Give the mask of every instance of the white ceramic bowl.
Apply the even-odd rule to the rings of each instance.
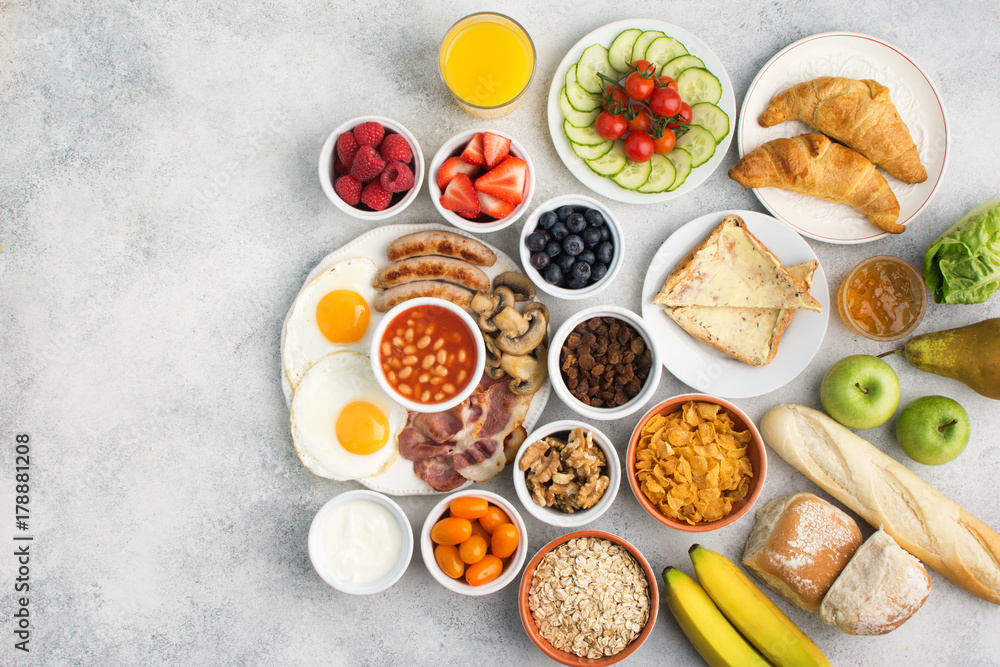
[[[421,530],[420,547],[424,562],[429,572],[441,585],[450,590],[464,595],[475,596],[487,595],[499,591],[517,578],[526,559],[528,543],[525,524],[513,504],[495,493],[477,489],[459,491],[444,498],[430,510]],[[496,579],[480,586],[471,586],[463,579],[453,579],[442,572],[436,562],[434,555],[434,544],[430,537],[431,529],[437,521],[447,516],[450,503],[455,499],[466,496],[485,498],[490,503],[503,509],[517,529],[519,537],[517,548],[510,558],[507,566]]]
[[[433,157],[428,170],[428,190],[435,207],[444,219],[454,226],[472,233],[494,232],[506,228],[519,219],[529,205],[535,188],[535,171],[531,160],[525,148],[517,141],[505,133],[484,129],[474,129],[459,134],[446,141]],[[527,172],[523,200],[507,217],[490,222],[476,222],[466,219],[454,212],[444,208],[440,203],[442,191],[438,184],[437,174],[444,162],[450,157],[459,155],[472,137],[478,132],[487,132],[511,138],[510,154],[523,159],[527,164]]]
[[[588,298],[602,291],[611,283],[623,264],[624,246],[621,227],[617,219],[605,205],[590,197],[582,195],[562,195],[549,200],[537,207],[527,219],[522,230],[519,248],[521,263],[526,273],[540,290],[558,298],[573,300]],[[564,205],[585,207],[598,210],[603,216],[609,228],[615,249],[612,261],[605,276],[595,283],[579,289],[571,289],[550,284],[542,276],[530,263],[531,252],[526,248],[525,241],[526,237],[537,229],[540,216],[547,211],[554,211]]]
[[[634,413],[647,403],[655,392],[660,380],[662,371],[662,358],[657,344],[648,326],[640,316],[629,310],[615,306],[595,306],[575,313],[560,326],[553,338],[549,349],[548,362],[549,378],[556,393],[563,402],[579,414],[589,419],[598,420],[611,420],[623,418]],[[615,408],[597,408],[586,405],[571,394],[564,381],[560,368],[561,349],[568,336],[577,325],[591,318],[605,316],[614,317],[630,324],[644,339],[647,347],[651,352],[651,366],[650,371],[639,393],[623,405]]]
[[[481,331],[476,323],[466,311],[446,300],[430,297],[421,297],[402,302],[387,312],[374,329],[369,357],[371,365],[376,381],[388,396],[408,410],[416,412],[439,412],[447,410],[462,402],[474,392],[484,369],[486,353],[484,340]],[[476,363],[465,388],[450,399],[439,403],[421,403],[413,401],[403,396],[389,383],[383,372],[380,361],[380,343],[387,327],[399,314],[412,308],[426,305],[439,306],[455,314],[469,327],[476,345],[475,350],[469,351],[476,355]]]
[[[391,119],[379,116],[362,116],[348,120],[336,128],[328,137],[324,143],[319,157],[318,174],[322,188],[329,200],[343,212],[360,219],[373,221],[387,219],[402,211],[412,203],[421,188],[424,177],[424,158],[420,147],[414,135],[401,124]],[[401,200],[381,211],[362,210],[346,203],[335,191],[333,185],[334,176],[333,169],[336,141],[340,134],[351,130],[362,123],[370,121],[380,122],[385,128],[403,136],[409,142],[413,155],[412,169],[415,181],[413,187],[405,194]]]
[[[527,511],[538,520],[553,526],[570,528],[586,525],[602,516],[614,502],[618,492],[621,476],[621,466],[617,452],[612,442],[603,432],[583,422],[572,420],[562,420],[547,424],[538,428],[529,435],[519,449],[513,465],[514,486],[519,499]],[[593,507],[570,514],[552,508],[540,506],[532,500],[526,484],[526,473],[520,470],[521,459],[528,446],[548,436],[559,434],[566,435],[577,427],[593,433],[593,441],[604,453],[607,461],[606,472],[610,483],[601,498]]]
[[[367,490],[356,490],[340,494],[329,501],[319,510],[311,523],[307,541],[310,560],[314,568],[321,578],[333,588],[352,595],[367,595],[377,593],[390,587],[402,576],[409,564],[412,554],[414,543],[413,531],[406,516],[397,503],[382,494]],[[398,522],[402,535],[402,546],[395,566],[384,576],[374,581],[363,584],[354,583],[340,579],[327,562],[322,531],[324,522],[335,508],[343,504],[358,500],[365,500],[377,503],[388,509]]]

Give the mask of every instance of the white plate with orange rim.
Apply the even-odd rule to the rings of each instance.
[[[905,52],[877,38],[857,33],[831,32],[810,36],[790,44],[768,61],[750,84],[739,116],[737,146],[740,157],[768,141],[816,131],[799,121],[789,121],[770,128],[761,128],[756,120],[767,109],[770,99],[793,85],[821,76],[876,80],[890,90],[891,98],[916,145],[929,178],[921,184],[905,184],[882,171],[900,204],[899,223],[905,225],[913,221],[928,204],[942,181],[948,158],[949,130],[943,101],[930,79]],[[829,243],[850,244],[870,242],[889,235],[869,223],[864,215],[849,206],[770,187],[753,190],[756,196],[767,210],[805,236]]]
[[[704,41],[686,29],[668,22],[654,19],[626,19],[605,25],[587,34],[571,47],[556,69],[548,96],[547,117],[551,136],[559,157],[573,175],[590,189],[610,199],[626,203],[651,204],[660,203],[680,197],[699,186],[714,172],[724,159],[732,140],[735,121],[736,106],[732,83],[722,62]],[[560,96],[567,70],[578,61],[586,48],[594,44],[601,44],[607,48],[621,32],[628,29],[657,30],[681,42],[690,53],[703,61],[705,68],[717,77],[722,87],[722,97],[717,105],[730,119],[730,131],[716,147],[714,154],[706,163],[693,169],[683,184],[673,191],[656,193],[642,193],[621,188],[609,178],[596,174],[573,151],[563,127],[564,116],[560,104]]]
[[[338,262],[353,258],[368,258],[381,268],[387,264],[386,249],[393,240],[406,234],[433,230],[457,233],[454,227],[433,223],[423,224],[391,224],[378,227],[365,233],[327,255],[310,271],[303,282],[303,287],[292,303],[282,323],[280,342],[281,353],[280,370],[281,384],[287,407],[291,406],[293,391],[283,365],[286,325],[302,290],[319,275]],[[358,479],[359,483],[370,489],[391,495],[429,495],[441,493],[436,491],[414,473],[412,462],[397,456],[395,461],[386,472],[377,476]],[[523,425],[529,433],[538,420],[548,400],[551,390],[549,380],[533,397]],[[497,255],[497,260],[493,267],[481,267],[491,280],[501,273],[508,271],[522,272],[514,260],[497,248],[477,238]],[[384,314],[373,312],[370,324],[373,328]],[[461,488],[465,488],[472,482],[466,482]]]
[[[764,394],[779,388],[796,377],[811,361],[822,344],[829,318],[830,300],[826,276],[821,263],[816,269],[809,293],[823,305],[820,313],[805,311],[796,314],[784,333],[773,361],[768,365],[755,367],[732,358],[692,337],[664,313],[664,308],[652,302],[677,264],[696,246],[704,240],[727,215],[734,214],[742,218],[750,230],[786,267],[818,259],[808,242],[787,225],[768,215],[754,211],[728,210],[706,214],[685,224],[667,238],[655,254],[647,271],[642,290],[642,315],[661,348],[664,367],[681,381],[699,391],[730,399],[747,398]]]

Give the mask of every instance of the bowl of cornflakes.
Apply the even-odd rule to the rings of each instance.
[[[629,484],[640,505],[654,518],[669,527],[686,532],[707,532],[729,525],[748,512],[759,496],[766,476],[767,464],[764,444],[756,426],[744,412],[724,399],[702,394],[684,394],[666,400],[649,410],[638,422],[631,437],[625,459]]]

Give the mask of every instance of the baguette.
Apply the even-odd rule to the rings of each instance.
[[[909,470],[823,413],[804,406],[787,404],[773,407],[763,417],[759,429],[766,443],[786,461],[871,524],[892,536],[901,547],[968,592],[995,604],[1000,604],[1000,536],[984,523],[937,491]]]

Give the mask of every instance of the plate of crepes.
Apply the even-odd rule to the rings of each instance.
[[[546,371],[548,309],[536,300],[533,286],[510,257],[491,246],[439,224],[384,225],[364,234],[329,254],[308,274],[283,323],[281,338],[281,383],[290,412],[293,445],[301,461],[312,473],[338,481],[356,480],[368,488],[392,495],[416,495],[450,491],[475,481],[486,481],[512,462],[516,452],[542,412],[551,390]],[[369,358],[374,330],[386,312],[398,304],[419,297],[434,297],[448,300],[471,313],[487,340],[486,368],[472,396],[444,412],[410,412],[393,399],[377,384]],[[428,372],[428,385],[435,383],[433,367]]]
[[[908,55],[884,41],[862,34],[837,32],[813,35],[791,44],[774,56],[751,82],[740,113],[738,147],[741,159],[729,172],[729,177],[753,191],[767,210],[808,237],[832,243],[863,243],[901,232],[926,207],[941,182],[947,162],[949,135],[944,105],[932,82]]]
[[[757,212],[732,210],[706,214],[682,226],[661,245],[648,268],[642,291],[642,314],[662,350],[665,368],[683,382],[700,391],[727,398],[746,398],[771,392],[794,378],[808,365],[822,343],[828,322],[829,296],[825,273],[808,243],[791,228],[772,217]]]

